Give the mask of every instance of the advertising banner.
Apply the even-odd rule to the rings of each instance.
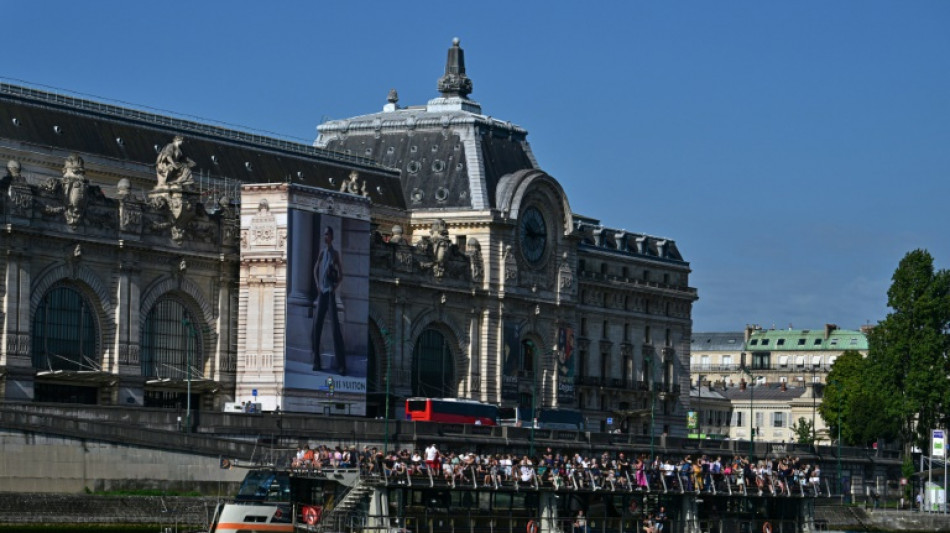
[[[308,211],[293,207],[289,208],[288,241],[293,244],[288,248],[287,300],[285,342],[286,349],[284,391],[285,410],[360,415],[364,415],[368,360],[369,254],[369,222],[364,220]]]
[[[575,403],[575,381],[574,332],[573,328],[567,327],[560,327],[558,333],[558,358],[557,399],[559,405],[569,405]]]
[[[506,321],[504,324],[504,336],[503,334],[504,352],[503,370],[502,377],[502,399],[507,400],[519,400],[518,383],[518,372],[520,367],[521,357],[521,348],[520,344],[521,330],[521,322]]]
[[[698,413],[695,411],[687,411],[687,429],[692,430],[698,429]]]

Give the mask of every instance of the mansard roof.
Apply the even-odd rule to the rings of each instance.
[[[802,396],[807,390],[803,387],[798,387],[785,383],[772,383],[753,385],[749,382],[744,389],[738,385],[733,385],[722,391],[723,396],[733,401],[753,401],[757,403],[761,402],[776,401],[788,401]]]
[[[574,215],[575,230],[581,237],[581,248],[586,248],[592,250],[601,250],[630,255],[635,255],[663,261],[685,263],[674,241],[670,239],[633,232],[622,229],[616,229],[603,226],[598,220],[587,217]]]
[[[868,350],[868,341],[867,336],[863,331],[839,329],[835,326],[829,325],[822,329],[752,329],[746,349],[754,351],[802,351],[806,352],[821,351],[840,351],[851,350],[864,351]]]
[[[526,138],[526,130],[482,113],[480,104],[467,98],[473,84],[465,75],[463,55],[456,39],[449,51],[445,74],[437,83],[441,94],[423,106],[399,107],[395,90],[391,91],[387,103],[381,112],[345,119],[329,121],[318,126],[319,135],[314,145],[336,152],[371,159],[379,164],[399,169],[404,193],[410,208],[418,210],[451,208],[482,210],[496,207],[496,188],[502,177],[520,170],[538,168]]]
[[[43,149],[62,149],[115,161],[117,166],[128,165],[132,183],[149,189],[154,175],[143,177],[140,169],[154,166],[157,153],[178,134],[185,137],[184,154],[196,162],[195,175],[214,179],[246,183],[289,182],[334,190],[338,190],[354,169],[366,183],[367,196],[376,204],[405,209],[405,201],[395,173],[367,159],[330,153],[313,146],[168,116],[86,100],[0,82],[0,138],[25,143]]]
[[[745,347],[745,340],[743,331],[737,331],[733,332],[693,332],[691,340],[691,353],[698,353],[716,351],[742,351]]]

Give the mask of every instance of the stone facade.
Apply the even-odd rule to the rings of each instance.
[[[238,219],[226,210],[210,212],[197,202],[198,191],[184,187],[138,195],[130,191],[127,177],[109,184],[111,169],[93,154],[59,153],[51,149],[47,153],[3,148],[20,175],[7,174],[0,209],[7,228],[0,242],[3,252],[3,348],[0,363],[4,370],[3,396],[9,400],[36,400],[38,386],[94,386],[98,403],[142,405],[146,387],[155,392],[181,390],[182,381],[161,373],[142,375],[142,332],[147,314],[162,298],[173,298],[203,327],[196,330],[192,385],[197,393],[218,386],[234,388],[234,362],[227,319],[237,294],[233,270],[223,266],[236,259]],[[68,327],[52,309],[61,304],[46,298],[60,287],[80,296],[93,336],[79,357],[67,357],[52,346],[38,346],[56,335],[55,329]],[[127,168],[128,175],[149,173],[149,167]],[[38,335],[41,326],[49,335]]]
[[[95,389],[99,404],[155,405],[164,389],[175,395],[169,402],[180,407],[182,394],[190,388],[202,409],[221,409],[224,403],[255,401],[252,392],[280,388],[277,382],[254,374],[255,357],[281,357],[278,343],[253,352],[247,344],[251,287],[281,279],[279,259],[254,256],[253,243],[281,244],[279,216],[267,230],[256,202],[240,197],[240,183],[305,185],[365,199],[370,206],[367,384],[369,415],[398,414],[401,399],[411,396],[454,396],[507,405],[582,409],[593,431],[684,435],[688,395],[692,304],[698,295],[689,285],[690,268],[672,240],[614,228],[574,212],[560,182],[539,167],[522,128],[483,114],[466,76],[462,48],[454,42],[435,98],[424,106],[402,107],[392,90],[382,112],[323,124],[313,147],[6,85],[0,91],[7,105],[0,109],[0,157],[17,160],[7,180],[2,209],[8,229],[0,238],[4,276],[2,368],[6,400],[36,400],[36,383],[54,384],[53,394],[69,394],[69,384]],[[77,361],[66,371],[39,368],[30,341],[37,307],[60,284],[67,285],[80,303],[95,308],[95,344],[88,369]],[[177,358],[143,370],[144,338],[158,325],[178,331]],[[279,299],[265,299],[275,319],[266,325],[275,340],[285,333]]]
[[[280,182],[331,188],[358,171],[367,195],[383,213],[404,208],[393,173],[355,158],[335,157],[310,147],[158,115],[2,84],[0,90],[0,158],[7,163],[0,181],[0,214],[5,230],[0,235],[0,274],[4,279],[0,295],[0,396],[6,401],[44,401],[172,408],[179,410],[187,424],[192,411],[217,410],[235,399],[238,383],[238,345],[242,335],[239,300],[241,242],[248,242],[247,223],[241,231],[240,182]]]
[[[611,228],[598,220],[575,213],[560,182],[539,168],[521,127],[483,114],[481,105],[469,98],[473,84],[465,75],[463,51],[456,40],[448,52],[445,73],[437,85],[441,94],[423,106],[400,107],[394,89],[381,112],[320,124],[316,146],[343,153],[362,156],[398,170],[408,209],[405,220],[382,220],[374,215],[378,234],[372,246],[371,340],[380,359],[378,384],[399,396],[423,395],[413,370],[421,339],[429,330],[439,332],[455,371],[449,384],[438,392],[505,405],[582,409],[592,430],[647,434],[653,425],[656,433],[685,434],[692,304],[698,296],[688,284],[689,268],[672,240]]]

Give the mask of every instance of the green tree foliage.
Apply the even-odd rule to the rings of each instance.
[[[875,431],[895,430],[905,447],[912,444],[926,449],[930,430],[945,425],[950,407],[950,365],[948,361],[948,325],[950,321],[950,272],[944,270],[934,271],[932,255],[923,250],[916,250],[907,254],[901,261],[892,278],[892,284],[888,292],[888,305],[893,311],[871,331],[865,379],[860,383],[870,396],[851,392],[851,400],[858,401],[873,400],[878,409],[860,409],[858,405],[846,412],[854,416],[861,412],[870,417],[876,411],[884,424]],[[855,429],[850,435],[858,437],[862,432]],[[857,390],[843,387],[845,393]]]
[[[886,404],[888,399],[880,394],[877,388],[870,389],[866,387],[861,390],[855,391],[846,407],[845,418],[848,423],[846,430],[848,437],[845,441],[857,445],[867,444],[880,439],[891,441],[898,439],[900,435],[900,425],[899,420],[893,417],[881,416],[881,406]]]
[[[843,443],[851,444],[856,442],[853,425],[849,423],[850,407],[854,399],[867,387],[866,383],[868,362],[864,358],[861,353],[853,350],[848,350],[838,357],[827,377],[827,382],[823,389],[821,404],[818,409],[829,430],[829,437],[833,440],[837,439],[839,432],[839,419],[841,426],[840,434]]]
[[[795,435],[796,442],[800,444],[812,444],[814,441],[814,428],[812,422],[801,416],[797,422],[790,427]]]

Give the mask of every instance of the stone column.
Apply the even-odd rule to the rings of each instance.
[[[144,405],[144,379],[141,375],[140,358],[141,342],[140,331],[141,309],[140,269],[134,260],[121,260],[118,266],[115,282],[115,314],[112,318],[115,326],[115,333],[111,358],[103,361],[102,370],[120,376],[117,381],[118,387],[110,396],[113,402],[123,406]]]
[[[30,295],[31,276],[29,258],[23,250],[8,250],[5,283],[6,292],[3,299],[3,336],[0,357],[0,363],[9,369],[4,384],[4,400],[32,400],[34,395],[32,372],[32,362],[30,358]],[[21,370],[14,374],[13,369]]]
[[[231,305],[234,301],[234,281],[223,267],[218,277],[217,306],[215,329],[216,330],[213,362],[208,370],[208,377],[224,385],[221,392],[230,390],[235,382],[236,360],[236,354],[231,351],[230,340],[232,336],[230,331],[233,317],[237,314],[237,306]],[[229,393],[227,399],[220,394],[212,398],[212,408],[216,410],[222,407],[221,402],[231,400]]]
[[[411,394],[411,380],[409,375],[411,371],[411,361],[407,364],[406,356],[409,331],[411,327],[411,322],[407,317],[405,299],[397,293],[395,305],[394,329],[396,338],[392,351],[393,362],[391,368],[391,375],[396,377],[390,384],[390,394],[394,394],[397,388],[404,390],[406,395]]]
[[[469,388],[471,397],[480,401],[485,401],[484,391],[482,385],[481,354],[481,342],[480,333],[481,313],[477,307],[473,307],[469,315]]]

